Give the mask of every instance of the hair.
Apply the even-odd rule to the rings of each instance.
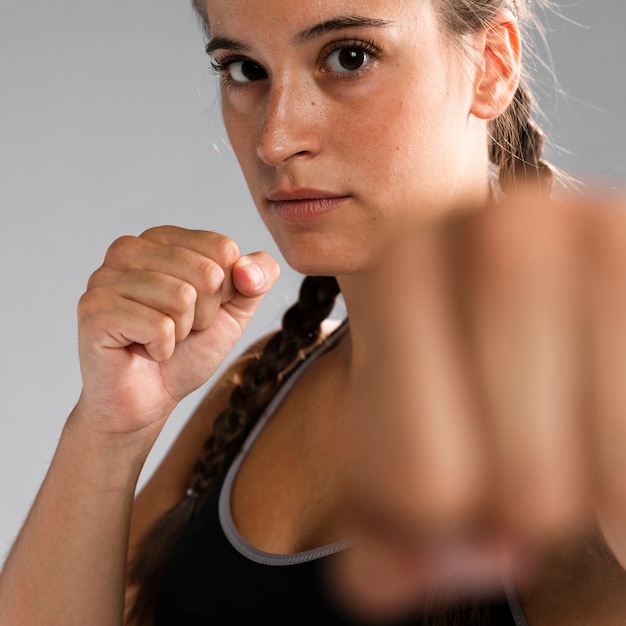
[[[489,158],[498,171],[500,189],[506,193],[515,191],[518,186],[534,185],[547,191],[551,190],[554,179],[555,170],[547,161],[542,158],[545,135],[532,116],[535,103],[525,77],[523,73],[510,106],[498,117],[491,121],[489,127],[490,135]],[[531,1],[538,5],[543,3],[539,0],[431,0],[445,28],[450,36],[460,39],[464,36],[487,28],[499,11],[510,10],[516,17],[524,34],[530,24],[536,23],[530,5]],[[547,6],[548,0],[544,0],[543,4]]]
[[[261,351],[246,361],[231,392],[228,405],[216,418],[213,431],[205,443],[200,457],[195,463],[186,496],[160,519],[145,535],[129,568],[129,584],[137,586],[137,593],[127,615],[130,623],[145,626],[152,623],[164,570],[178,540],[206,495],[216,486],[229,460],[237,453],[246,437],[277,390],[292,370],[320,341],[322,323],[332,311],[339,288],[334,277],[307,277],[303,280],[297,301],[283,316],[281,328],[266,342]],[[497,169],[500,189],[506,194],[521,184],[535,184],[549,192],[553,183],[553,169],[542,157],[544,134],[532,117],[534,101],[525,82],[521,81],[510,105],[502,115],[490,122],[489,158]],[[431,0],[447,32],[454,37],[475,33],[488,26],[501,9],[511,9],[522,25],[530,21],[529,0]],[[478,602],[465,602],[456,606],[429,610],[425,622],[431,626],[452,626],[456,624],[486,624],[485,610]],[[210,28],[204,0],[191,0],[207,36]]]

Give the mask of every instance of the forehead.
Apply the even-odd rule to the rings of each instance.
[[[408,26],[411,22],[411,13],[420,5],[430,4],[430,0],[269,0],[206,0],[207,13],[212,34],[221,34],[223,30],[228,30],[230,34],[241,36],[253,32],[255,36],[264,35],[269,41],[283,34],[295,35],[316,24],[339,17],[354,16],[402,23]]]

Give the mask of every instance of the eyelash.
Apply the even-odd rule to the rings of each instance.
[[[209,69],[211,73],[219,76],[222,86],[230,88],[241,88],[251,83],[240,83],[232,80],[229,75],[229,68],[234,62],[249,61],[254,64],[255,62],[248,58],[240,55],[231,54],[219,59],[214,59],[211,61]]]
[[[367,64],[360,68],[351,72],[342,73],[338,77],[342,80],[353,80],[357,79],[368,69],[371,61],[381,57],[382,51],[372,40],[358,40],[354,39],[350,41],[347,40],[332,42],[329,47],[323,54],[323,65],[327,62],[332,53],[342,49],[356,50],[368,54],[371,58]]]
[[[229,75],[229,68],[232,64],[237,62],[248,61],[263,69],[259,64],[247,57],[235,54],[229,54],[219,59],[215,58],[210,62],[210,71],[220,77],[223,86],[230,89],[240,89],[250,85],[253,81],[245,83],[232,80]],[[354,40],[341,40],[330,43],[321,55],[321,66],[325,64],[332,53],[342,49],[358,50],[367,54],[371,57],[370,62],[378,58],[382,54],[382,50],[371,40]],[[354,80],[359,78],[369,67],[369,62],[367,65],[351,72],[346,72],[336,76],[341,80]]]

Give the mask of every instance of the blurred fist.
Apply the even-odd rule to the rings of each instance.
[[[371,276],[373,331],[368,337],[368,369],[360,371],[364,391],[359,417],[361,457],[356,478],[364,522],[362,542],[344,559],[342,577],[345,594],[357,606],[390,610],[409,605],[429,592],[463,594],[477,585],[497,586],[504,567],[522,577],[545,546],[571,541],[599,528],[614,557],[626,568],[626,203],[606,197],[557,203],[529,193],[472,215],[427,224],[396,242],[379,274]]]

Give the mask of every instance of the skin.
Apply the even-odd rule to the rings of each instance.
[[[481,203],[488,197],[487,156],[484,150],[485,121],[473,115],[475,71],[442,37],[429,3],[399,2],[371,2],[365,10],[360,2],[344,2],[340,8],[315,3],[269,29],[264,24],[285,7],[276,2],[245,3],[211,2],[207,5],[214,38],[231,38],[250,48],[244,54],[263,68],[269,79],[239,85],[223,73],[227,86],[222,91],[222,109],[227,132],[260,213],[289,264],[304,273],[343,275],[365,272],[379,262],[390,240],[423,217]],[[312,223],[285,223],[267,197],[274,190],[314,187],[348,198],[340,210]],[[350,28],[318,35],[302,43],[293,43],[294,34],[337,15],[385,16],[386,26]],[[356,75],[331,70],[342,69],[331,47],[336,41],[372,41],[382,52],[365,63]],[[213,57],[224,62],[234,52],[216,48]]]
[[[429,589],[455,593],[473,578],[492,586],[504,559],[521,575],[524,563],[515,548],[542,554],[542,567],[528,577],[523,600],[532,624],[624,623],[624,488],[626,432],[622,383],[625,296],[622,284],[626,230],[624,212],[581,205],[560,207],[532,196],[510,200],[505,210],[474,211],[488,203],[487,122],[507,107],[519,78],[519,35],[510,13],[501,12],[490,27],[468,39],[465,55],[442,33],[429,2],[325,0],[304,4],[289,0],[208,0],[215,59],[223,65],[223,110],[227,131],[259,211],[289,263],[302,272],[337,275],[350,316],[350,335],[309,369],[276,412],[246,458],[234,486],[232,509],[238,529],[253,545],[271,552],[295,552],[359,533],[362,547],[347,554],[335,574],[341,600],[357,611],[389,613]],[[220,380],[190,420],[155,475],[133,505],[132,498],[141,466],[176,402],[213,375],[278,275],[278,265],[265,253],[242,255],[232,240],[216,233],[161,227],[113,242],[78,307],[83,392],[67,423],[50,470],[0,578],[0,622],[18,625],[83,624],[110,626],[123,624],[125,561],[149,525],[184,495],[191,468],[231,387],[228,376]],[[347,80],[328,47],[337,42],[373,41],[381,53],[365,58],[362,70]],[[316,30],[302,43],[293,37],[321,22],[349,14],[389,21],[392,25]],[[464,575],[453,586],[448,569],[451,555]],[[335,199],[320,200],[306,188],[328,191]],[[590,534],[609,553],[588,549]],[[298,202],[277,199],[276,192],[297,194]],[[247,76],[259,79],[245,85],[231,83]]]

